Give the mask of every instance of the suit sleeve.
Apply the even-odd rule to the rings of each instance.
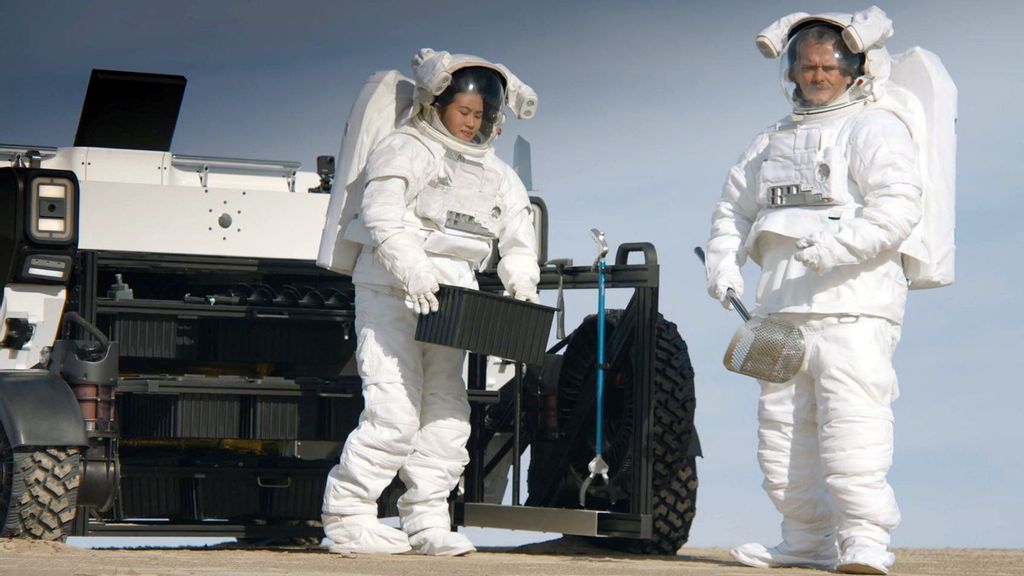
[[[534,291],[539,280],[539,271],[536,234],[528,194],[520,179],[511,169],[505,166],[502,184],[503,211],[498,243],[499,261],[497,267],[498,274],[503,284],[510,293],[516,292],[513,288],[527,286]]]
[[[768,142],[767,134],[761,134],[755,139],[728,173],[722,193],[711,218],[711,229],[706,254],[706,262],[709,285],[716,285],[721,278],[740,274],[739,270],[746,260],[744,244],[759,210],[757,202],[757,191],[749,188],[754,182],[761,155]]]
[[[921,185],[916,146],[906,126],[893,114],[882,110],[864,115],[851,130],[848,153],[850,176],[863,195],[864,207],[857,216],[843,223],[833,235],[841,253],[835,256],[839,265],[860,263],[872,259],[884,251],[896,249],[908,238],[922,216]]]

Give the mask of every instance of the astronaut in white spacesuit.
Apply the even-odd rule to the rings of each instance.
[[[330,471],[322,508],[327,547],[335,552],[400,553],[411,549],[429,555],[460,555],[476,550],[464,535],[451,531],[447,500],[469,460],[466,445],[470,432],[470,409],[463,377],[464,351],[415,341],[417,314],[436,312],[438,284],[477,288],[475,272],[484,265],[496,243],[499,252],[498,273],[511,297],[536,303],[539,274],[536,240],[528,195],[521,181],[508,165],[496,157],[492,145],[503,120],[503,106],[514,107],[524,93],[533,95],[527,102],[535,107],[537,97],[504,67],[476,57],[424,49],[415,56],[416,110],[410,120],[379,142],[369,154],[363,176],[366,184],[356,225],[363,231],[363,247],[352,274],[356,290],[357,361],[365,403],[359,426],[348,437],[339,464]],[[407,489],[398,502],[402,530],[386,526],[377,519],[377,499],[398,472]]]
[[[891,21],[876,7],[857,14],[789,15],[765,30],[756,41],[765,56],[782,56],[782,83],[794,107],[790,115],[756,137],[730,172],[713,216],[707,252],[708,292],[728,308],[727,290],[744,291],[740,268],[748,256],[761,266],[755,315],[779,315],[802,329],[806,344],[805,364],[794,378],[780,385],[760,380],[758,460],[765,477],[763,487],[782,516],[782,542],[773,548],[752,542],[732,549],[732,556],[741,563],[755,567],[814,566],[851,573],[888,574],[896,557],[889,551],[890,535],[901,515],[886,477],[893,458],[893,403],[899,392],[891,358],[898,343],[908,288],[899,250],[921,217],[921,189],[917,150],[906,125],[895,114],[875,105],[888,77],[889,56],[882,44],[892,33]]]

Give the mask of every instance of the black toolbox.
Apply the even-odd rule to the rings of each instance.
[[[442,284],[440,290],[436,295],[439,302],[439,312],[419,316],[415,338],[420,341],[463,349],[473,352],[537,365],[542,365],[554,315],[556,308],[521,301],[491,293]]]

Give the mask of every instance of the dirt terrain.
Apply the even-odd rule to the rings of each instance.
[[[63,544],[0,539],[0,575],[35,576],[214,576],[285,575],[322,576],[401,576],[412,575],[475,576],[554,576],[558,575],[631,576],[691,575],[710,576],[754,576],[769,572],[744,567],[731,561],[725,548],[685,548],[676,557],[645,557],[611,552],[591,545],[582,539],[568,537],[513,549],[491,548],[460,558],[438,558],[408,555],[386,557],[333,555],[317,549],[258,549],[227,546],[181,549],[85,549]],[[1024,576],[1024,550],[950,549],[905,549],[897,551],[898,562],[894,574],[902,576],[945,575],[995,576]],[[822,574],[827,572],[800,569],[784,570],[770,570],[771,576]]]

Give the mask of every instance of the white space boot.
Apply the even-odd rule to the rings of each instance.
[[[837,571],[843,573],[855,574],[888,575],[895,563],[895,555],[881,547],[872,547],[859,546],[849,548],[842,554],[836,567]]]
[[[424,529],[409,536],[409,543],[416,552],[420,554],[436,556],[461,556],[476,551],[475,547],[465,535],[438,527]]]
[[[324,513],[322,517],[325,537],[321,545],[331,552],[343,554],[348,553],[371,554],[398,554],[410,551],[411,547],[407,536],[403,531],[384,525],[373,515],[339,515]]]
[[[789,550],[784,543],[774,547],[768,548],[758,543],[748,543],[731,549],[730,554],[737,561],[748,566],[762,568],[795,567],[805,567],[830,569],[835,566],[838,555],[834,546],[817,552],[794,552]]]

